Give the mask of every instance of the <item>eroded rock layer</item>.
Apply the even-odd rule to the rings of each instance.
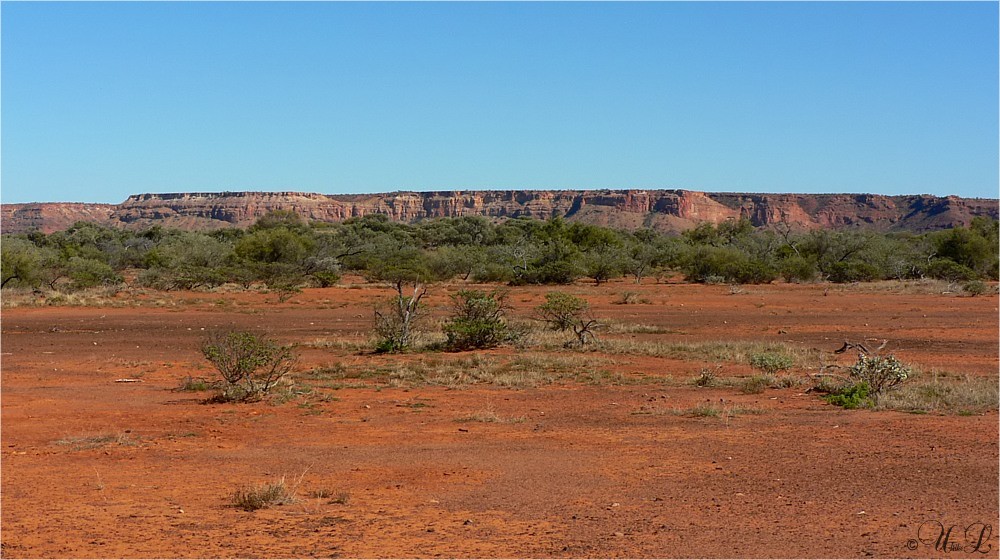
[[[889,196],[866,194],[787,194],[709,193],[681,190],[501,190],[481,191],[404,192],[360,195],[330,195],[296,192],[247,192],[135,194],[120,204],[55,203],[3,204],[0,210],[0,227],[5,234],[39,230],[47,233],[64,229],[80,220],[137,230],[155,225],[194,230],[205,230],[231,226],[246,227],[271,210],[293,210],[310,221],[335,222],[370,214],[386,214],[394,221],[411,222],[427,218],[463,216],[484,216],[498,220],[522,216],[545,219],[553,216],[626,229],[649,227],[663,231],[681,231],[706,220],[714,223],[746,216],[755,226],[768,226],[784,221],[797,228],[840,228],[861,226],[881,230],[927,231],[969,224],[973,216],[999,217],[998,200],[922,195]]]

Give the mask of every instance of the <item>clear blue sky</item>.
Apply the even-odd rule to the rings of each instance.
[[[295,190],[327,193],[506,188],[679,188],[708,191],[921,193],[989,197],[998,195],[998,3],[196,3],[2,3],[0,193],[4,202],[51,201],[120,202],[133,193],[240,190]]]

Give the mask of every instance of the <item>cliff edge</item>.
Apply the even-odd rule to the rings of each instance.
[[[714,223],[746,216],[755,226],[769,226],[783,221],[799,229],[865,227],[882,231],[926,231],[967,225],[976,215],[999,219],[998,200],[922,195],[887,196],[867,194],[788,194],[710,193],[681,190],[501,190],[485,191],[405,192],[357,195],[330,195],[296,192],[244,192],[135,194],[120,204],[54,203],[0,204],[0,229],[4,233],[21,233],[35,230],[47,233],[62,230],[80,220],[136,230],[154,226],[195,230],[250,226],[259,217],[273,210],[292,210],[310,221],[335,222],[370,214],[384,214],[394,221],[411,222],[427,218],[467,216],[483,216],[498,220],[523,216],[544,219],[554,216],[623,229],[647,227],[662,231],[682,231],[705,221]]]

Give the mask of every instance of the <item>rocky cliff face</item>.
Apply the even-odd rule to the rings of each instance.
[[[63,230],[68,228],[78,221],[86,221],[106,224],[111,223],[111,216],[115,209],[116,205],[106,204],[74,203],[32,203],[28,204],[0,204],[0,232],[5,233],[18,233],[38,230],[47,233]]]
[[[497,220],[524,216],[544,219],[555,216],[626,229],[649,227],[663,231],[681,231],[704,221],[715,223],[745,217],[757,226],[768,226],[784,221],[799,229],[865,227],[881,230],[927,231],[968,224],[974,216],[1000,217],[997,200],[920,195],[894,196],[859,194],[803,195],[793,194],[708,193],[678,190],[524,191],[482,191],[406,192],[364,195],[330,195],[294,192],[244,192],[149,194],[133,195],[120,205],[71,203],[4,204],[0,210],[1,227],[4,234],[38,230],[45,232],[59,231],[81,220],[137,230],[155,225],[171,228],[202,230],[233,226],[245,227],[272,210],[291,210],[312,221],[335,222],[370,214],[386,214],[394,221],[411,222],[425,218],[465,216],[486,216]]]

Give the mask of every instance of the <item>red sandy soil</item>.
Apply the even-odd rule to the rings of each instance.
[[[212,376],[198,349],[206,330],[223,327],[263,328],[283,343],[366,339],[373,302],[388,291],[362,284],[306,291],[278,304],[274,295],[251,293],[181,293],[120,296],[126,305],[95,307],[12,307],[2,313],[2,555],[10,557],[998,557],[998,412],[967,416],[842,410],[799,387],[746,395],[732,387],[698,388],[688,382],[709,362],[551,350],[561,357],[588,357],[615,373],[651,377],[637,385],[564,382],[531,388],[421,386],[324,389],[333,399],[246,404],[204,404],[207,393],[176,391],[185,378]],[[567,290],[590,300],[599,318],[662,327],[664,334],[613,335],[668,342],[751,340],[783,342],[821,350],[829,363],[849,365],[854,356],[831,354],[847,340],[878,346],[883,338],[897,357],[922,369],[996,378],[998,365],[998,296],[907,293],[905,289],[778,285],[752,286],[735,295],[725,286],[614,283],[598,287],[581,283]],[[454,360],[470,354],[375,356],[350,348],[303,346],[297,372],[341,363],[350,368],[412,360]],[[228,505],[238,487],[283,478],[298,496],[297,502],[248,513]],[[513,288],[514,316],[528,316],[551,288]],[[759,412],[704,418],[675,412],[707,403]],[[106,444],[86,450],[68,441],[102,434],[121,434],[130,445]],[[963,550],[935,550],[936,524],[955,527],[950,540]],[[456,286],[434,288],[427,301],[439,316]],[[496,423],[459,421],[484,410],[515,421]],[[722,376],[749,376],[749,366],[729,363],[720,370]],[[613,305],[626,290],[649,303]],[[977,551],[968,542],[983,532],[980,522],[992,528]],[[492,352],[500,360],[528,350],[507,348]]]

